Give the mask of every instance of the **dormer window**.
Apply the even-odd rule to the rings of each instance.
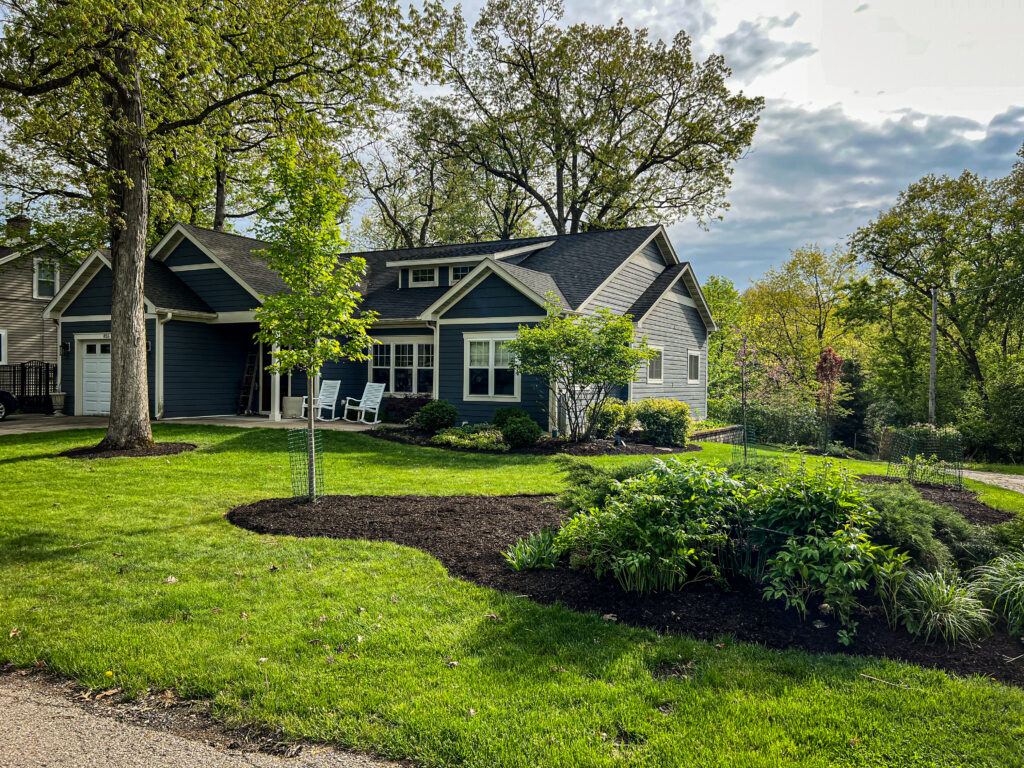
[[[436,286],[438,283],[437,267],[426,267],[422,268],[414,268],[410,269],[410,286],[418,287]]]
[[[39,258],[34,260],[33,291],[33,299],[52,299],[56,294],[59,288],[59,277],[55,262],[51,260]]]
[[[472,268],[470,265],[459,265],[451,267],[451,281],[453,284],[463,279],[468,275]]]

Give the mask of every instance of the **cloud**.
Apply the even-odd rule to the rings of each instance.
[[[787,257],[790,250],[814,241],[825,247],[844,242],[850,234],[891,204],[900,190],[928,173],[957,175],[967,168],[989,178],[1008,174],[1024,136],[1024,106],[1011,107],[984,124],[960,117],[928,115],[906,109],[879,125],[854,120],[837,105],[823,110],[809,110],[784,101],[768,101],[751,153],[738,163],[725,220],[711,224],[708,232],[702,232],[690,221],[672,226],[673,241],[683,257],[691,260],[701,278],[713,272],[729,275],[741,285]]]
[[[870,7],[868,3],[862,3],[855,8],[853,12],[856,13],[860,13],[867,10]]]
[[[802,41],[788,42],[775,39],[769,35],[773,30],[791,28],[799,17],[799,13],[795,12],[785,18],[776,16],[759,18],[755,21],[742,21],[734,31],[717,40],[715,49],[724,55],[727,64],[732,68],[734,75],[740,80],[748,83],[760,76],[777,70],[797,60],[813,55],[818,50],[811,43]]]

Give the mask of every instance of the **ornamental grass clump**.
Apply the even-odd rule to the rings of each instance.
[[[934,636],[938,636],[951,646],[964,641],[969,643],[990,633],[992,614],[984,605],[978,586],[966,581],[956,571],[912,572],[907,575],[899,594],[900,606],[905,626],[911,634],[923,636],[926,642]]]
[[[995,614],[1006,621],[1008,630],[1013,635],[1024,634],[1024,550],[1001,556],[988,564],[975,569],[973,575],[977,589]]]
[[[519,571],[534,569],[554,569],[561,555],[561,551],[558,545],[556,532],[550,528],[545,528],[540,531],[519,540],[501,555],[512,570]]]

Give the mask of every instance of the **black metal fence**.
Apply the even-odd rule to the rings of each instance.
[[[53,407],[50,395],[58,390],[57,364],[40,361],[29,361],[19,364],[0,366],[0,390],[7,391],[19,399],[22,410],[38,412],[51,412]]]

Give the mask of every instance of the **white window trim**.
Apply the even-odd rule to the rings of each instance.
[[[7,365],[8,353],[8,340],[9,338],[7,329],[0,329],[0,365]]]
[[[423,266],[419,267],[413,267],[409,269],[409,287],[434,287],[438,286],[438,273],[439,269],[436,265],[432,267]],[[428,269],[432,270],[433,278],[431,281],[414,281],[413,277],[415,272],[419,270],[426,270]]]
[[[33,258],[33,267],[32,290],[33,299],[51,301],[57,296],[60,291],[60,276],[59,269],[55,261],[39,257]],[[39,265],[44,262],[49,262],[53,264],[54,276],[54,287],[52,296],[43,296],[39,295]]]
[[[665,362],[664,347],[659,347],[651,346],[651,348],[659,353],[659,358],[661,366],[661,376],[656,379],[650,377],[650,365],[652,361],[649,360],[647,364],[647,384],[660,384],[664,383],[664,372]]]
[[[688,349],[687,358],[687,384],[696,384],[700,382],[701,351],[699,350]],[[692,357],[697,357],[697,364],[698,376],[695,380],[689,377],[690,369],[690,361]]]
[[[453,265],[449,267],[449,281],[451,285],[455,285],[459,282],[467,277],[473,271],[473,265],[467,265]],[[455,269],[460,268],[466,269],[466,273],[462,277],[458,278],[455,277]]]
[[[438,384],[438,371],[437,367],[438,353],[438,346],[434,336],[416,336],[412,337],[390,337],[375,339],[379,344],[374,343],[369,351],[369,358],[367,362],[367,382],[372,382],[374,369],[373,360],[373,347],[388,345],[392,347],[389,358],[389,380],[385,395],[389,397],[414,397],[426,395],[436,396]],[[395,360],[394,344],[413,344],[413,392],[394,392]],[[430,366],[424,366],[422,370],[433,370],[433,386],[431,392],[418,392],[419,344],[428,344],[434,346],[434,363]]]
[[[516,338],[516,332],[484,332],[463,332],[464,348],[463,361],[464,383],[463,400],[470,402],[521,402],[521,376],[518,372],[514,374],[514,390],[512,395],[489,395],[470,394],[469,388],[470,352],[470,341],[487,341],[492,342],[489,349],[488,378],[488,386],[489,392],[494,392],[494,354],[495,346],[493,342],[510,341]]]

